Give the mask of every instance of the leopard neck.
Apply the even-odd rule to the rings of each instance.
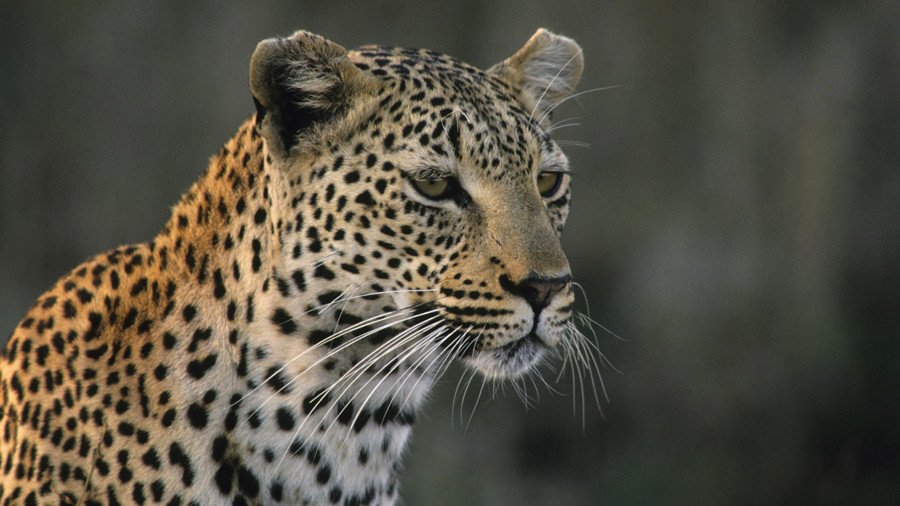
[[[336,494],[324,484],[340,482],[343,494],[390,496],[395,493],[397,469],[417,411],[430,388],[431,378],[423,372],[422,355],[408,352],[401,357],[386,344],[405,327],[389,325],[407,315],[391,316],[392,302],[384,296],[350,297],[342,281],[321,273],[341,254],[309,237],[301,246],[285,244],[284,234],[299,226],[304,212],[288,199],[290,182],[270,169],[265,145],[249,120],[212,160],[206,174],[181,198],[164,230],[151,245],[162,263],[181,276],[166,314],[187,333],[175,362],[188,376],[179,402],[188,414],[187,424],[199,423],[189,413],[203,409],[202,423],[221,423],[221,431],[212,442],[219,464],[230,469],[247,468],[259,482],[281,487],[287,497],[308,498],[308,491],[320,489]],[[366,353],[377,349],[390,350],[366,363]],[[317,466],[316,482],[309,482],[308,465]],[[221,490],[231,490],[229,483],[219,483]]]

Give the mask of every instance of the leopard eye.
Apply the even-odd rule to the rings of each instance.
[[[441,178],[411,178],[410,181],[417,191],[427,198],[434,200],[439,200],[447,197],[449,192],[450,186],[449,177],[443,177]]]
[[[545,198],[553,197],[560,187],[563,179],[563,173],[559,172],[542,172],[537,177],[537,185],[540,195]]]

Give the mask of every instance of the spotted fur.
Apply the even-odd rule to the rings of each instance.
[[[558,241],[569,207],[568,175],[563,174],[552,195],[540,195],[535,180],[541,172],[566,173],[567,159],[546,132],[550,111],[574,89],[582,69],[581,51],[572,40],[540,30],[515,55],[485,72],[433,51],[370,46],[352,52],[307,31],[261,42],[251,60],[250,83],[257,112],[211,160],[208,170],[181,199],[161,233],[148,243],[122,247],[95,257],[71,271],[38,300],[9,338],[0,370],[0,504],[165,504],[169,505],[326,504],[393,504],[397,496],[397,468],[415,417],[432,382],[454,358],[492,377],[515,377],[532,368],[548,350],[564,340],[573,300],[568,264]],[[417,182],[447,180],[454,191],[433,201],[416,189]]]

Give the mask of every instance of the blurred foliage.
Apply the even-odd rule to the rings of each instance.
[[[599,345],[622,373],[603,371],[610,403],[573,414],[570,378],[562,377],[555,396],[542,387],[538,408],[527,410],[510,390],[473,410],[477,379],[463,408],[451,404],[460,370],[439,387],[417,427],[404,474],[403,494],[408,504],[854,504],[895,502],[900,495],[900,269],[900,3],[886,0],[863,2],[668,2],[660,0],[597,1],[421,2],[10,2],[0,2],[0,325],[7,335],[35,297],[83,258],[119,244],[151,239],[182,191],[199,176],[210,156],[253,111],[246,83],[248,58],[259,39],[305,27],[349,47],[371,42],[433,48],[485,68],[512,53],[541,25],[573,37],[583,45],[587,63],[581,90],[618,86],[582,95],[562,107],[555,120],[570,120],[580,125],[560,129],[576,172],[573,214],[564,239],[576,277],[586,287],[593,316],[625,339],[600,334]]]

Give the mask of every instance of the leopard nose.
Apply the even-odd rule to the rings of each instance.
[[[512,294],[522,297],[529,303],[536,314],[538,313],[550,303],[553,297],[565,287],[570,282],[572,278],[570,274],[552,278],[543,277],[532,274],[523,280],[518,282],[514,282],[508,277],[503,274],[500,278],[500,283],[502,287]]]

